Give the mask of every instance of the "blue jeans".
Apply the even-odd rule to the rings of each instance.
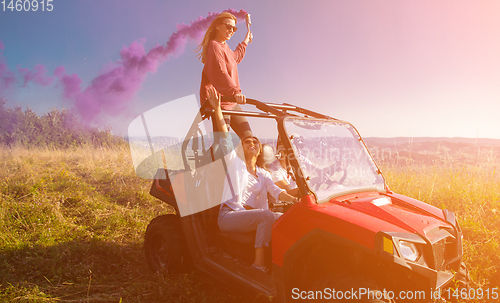
[[[226,206],[223,206],[219,213],[218,220],[218,226],[221,231],[226,231],[243,233],[252,231],[256,231],[255,248],[264,247],[268,247],[271,240],[272,232],[272,226],[274,223],[277,216],[271,211],[267,209],[256,209],[235,211]]]

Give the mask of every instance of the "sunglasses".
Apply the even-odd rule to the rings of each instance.
[[[223,24],[225,25],[227,30],[233,30],[231,31],[236,32],[238,28],[237,27],[230,24]]]
[[[250,144],[252,143],[257,146],[261,144],[260,143],[259,141],[255,139],[252,139],[248,138],[250,139],[246,139],[242,142],[245,144]]]

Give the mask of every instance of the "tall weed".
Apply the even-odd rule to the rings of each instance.
[[[143,255],[142,244],[146,225],[156,216],[173,210],[149,195],[150,181],[138,178],[135,174],[127,147],[102,148],[98,147],[82,147],[70,149],[37,148],[33,149],[14,146],[0,148],[0,301],[31,302],[120,302],[240,302],[246,299],[230,292],[205,277],[193,274],[161,278],[150,273]],[[465,260],[469,267],[475,288],[498,287],[500,280],[498,266],[500,262],[499,252],[500,206],[500,177],[494,164],[483,168],[479,165],[458,165],[448,164],[397,166],[386,165],[384,169],[387,181],[392,190],[456,213],[464,233]]]
[[[440,208],[448,209],[456,214],[464,234],[464,257],[470,271],[473,287],[486,289],[500,286],[500,237],[500,175],[495,165],[484,166],[448,163],[442,163],[431,165],[410,165],[405,167],[387,165],[384,169],[387,182],[391,190],[420,200]]]

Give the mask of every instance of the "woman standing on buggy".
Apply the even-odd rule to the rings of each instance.
[[[204,103],[208,97],[208,92],[211,87],[214,87],[220,95],[234,97],[237,102],[221,102],[221,108],[227,110],[241,110],[240,104],[246,104],[246,97],[242,94],[239,82],[237,65],[241,62],[244,57],[247,45],[252,40],[252,34],[249,29],[243,41],[232,51],[226,43],[233,35],[237,29],[236,24],[237,18],[229,12],[223,12],[216,17],[208,28],[201,43],[198,47],[199,57],[204,65],[201,82],[200,91],[200,102]],[[227,123],[241,139],[253,135],[246,117],[231,117],[225,114],[224,118]]]

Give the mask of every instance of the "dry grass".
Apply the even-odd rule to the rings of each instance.
[[[499,267],[500,261],[500,174],[494,165],[481,166],[477,165],[455,165],[451,163],[444,163],[427,166],[423,165],[412,165],[404,167],[387,166],[384,170],[387,182],[393,191],[415,198],[440,208],[445,208],[454,212],[457,216],[464,234],[464,249],[465,261],[469,267],[474,288],[490,289],[500,286],[500,271]]]
[[[0,153],[0,301],[29,302],[176,302],[231,301],[235,295],[223,291],[207,279],[196,275],[173,276],[166,280],[152,275],[148,269],[143,254],[142,244],[146,226],[155,216],[173,211],[165,204],[160,202],[149,195],[150,181],[138,178],[135,174],[128,149],[122,148],[83,148],[70,150],[3,148]]]
[[[29,302],[237,302],[253,300],[230,293],[207,278],[194,274],[171,277],[166,280],[152,275],[147,268],[142,249],[143,236],[148,222],[158,215],[170,212],[170,208],[148,195],[150,181],[141,179],[135,175],[129,152],[126,148],[82,148],[71,150],[0,148],[0,301]],[[384,168],[388,183],[394,191],[455,212],[459,218],[464,232],[466,261],[470,268],[474,287],[491,288],[500,285],[499,271],[500,177],[493,164],[486,167],[443,165],[434,166],[414,165],[402,168],[388,166]]]

